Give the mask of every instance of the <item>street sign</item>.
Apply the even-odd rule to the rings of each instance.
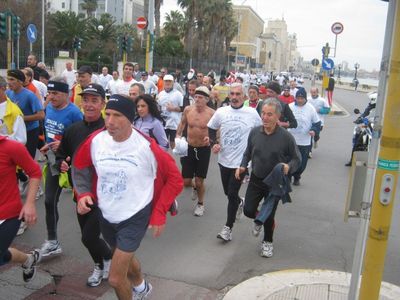
[[[344,27],[342,23],[339,22],[335,22],[331,27],[331,31],[335,34],[337,35],[343,32]]]
[[[324,58],[322,61],[322,66],[323,70],[324,70],[328,71],[333,69],[334,65],[334,63],[332,59],[328,58]]]
[[[37,37],[37,29],[35,25],[33,24],[29,24],[27,28],[27,36],[29,43],[34,43],[36,41]]]
[[[311,62],[312,65],[314,66],[318,66],[319,64],[319,60],[317,59],[313,59]]]
[[[137,27],[140,29],[146,29],[148,24],[148,23],[147,19],[143,16],[139,17],[137,19]]]

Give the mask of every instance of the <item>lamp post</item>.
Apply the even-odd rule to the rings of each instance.
[[[98,47],[99,51],[98,60],[98,73],[100,73],[100,61],[101,55],[100,57],[101,41],[101,32],[102,32],[104,28],[101,24],[97,26],[97,30],[99,31],[98,38]]]
[[[341,64],[338,64],[338,77],[337,75],[338,81],[340,81],[340,73],[342,66]]]
[[[352,80],[356,81],[357,79],[357,70],[359,69],[360,65],[359,63],[355,63],[354,68],[355,68],[355,72],[354,79]]]

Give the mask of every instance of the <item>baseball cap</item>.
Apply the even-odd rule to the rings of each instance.
[[[174,77],[172,75],[168,74],[164,76],[163,79],[165,81],[174,81]]]
[[[92,75],[93,71],[91,67],[86,65],[84,65],[80,67],[77,72],[79,74],[87,73],[91,75]]]
[[[195,89],[195,94],[204,95],[202,96],[209,97],[209,93],[210,93],[209,89],[205,86],[200,86]]]
[[[104,99],[105,97],[105,92],[102,86],[98,84],[92,83],[91,83],[84,89],[83,90],[79,95],[89,94],[92,95],[99,96]]]
[[[148,72],[145,71],[141,73],[141,76],[148,76]]]

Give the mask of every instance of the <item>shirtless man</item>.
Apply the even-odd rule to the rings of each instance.
[[[187,126],[188,155],[181,158],[182,170],[182,176],[184,179],[184,186],[193,188],[192,199],[198,201],[193,212],[195,216],[202,216],[204,213],[204,195],[205,193],[204,180],[207,174],[210,157],[210,149],[207,124],[214,113],[214,110],[208,107],[207,104],[209,100],[209,92],[208,88],[204,86],[201,86],[195,89],[194,104],[185,108],[179,125],[177,131],[177,138],[181,138],[184,128]]]

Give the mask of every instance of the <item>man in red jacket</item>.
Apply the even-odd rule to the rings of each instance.
[[[104,238],[114,251],[111,263],[109,278],[110,285],[114,288],[119,299],[131,299],[133,291],[137,298],[143,299],[150,294],[152,287],[148,282],[144,280],[140,268],[140,264],[134,254],[140,245],[149,224],[153,229],[153,236],[158,237],[162,232],[165,225],[167,211],[183,188],[183,180],[173,158],[158,146],[155,141],[147,137],[132,127],[132,123],[135,115],[135,103],[126,97],[121,95],[112,95],[106,106],[106,130],[101,130],[94,133],[80,146],[75,155],[73,162],[72,174],[78,202],[78,213],[83,214],[88,213],[94,204],[99,206],[101,213],[100,227]]]

